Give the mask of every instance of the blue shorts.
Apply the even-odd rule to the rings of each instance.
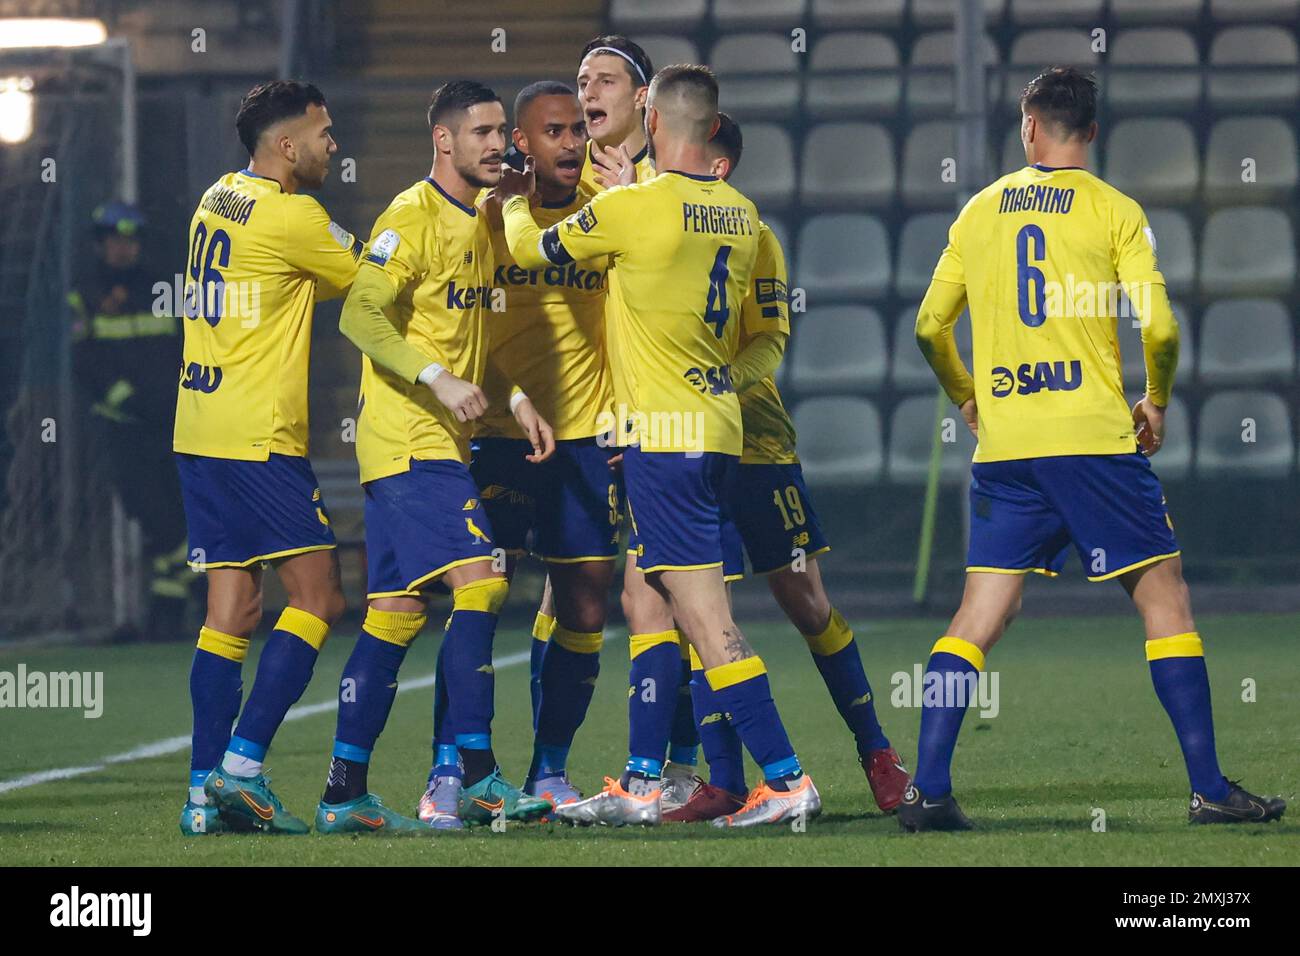
[[[315,475],[306,457],[271,454],[267,461],[248,461],[175,453],[188,529],[188,556],[192,565],[205,569],[239,567],[337,546]]]
[[[1134,454],[1059,456],[973,464],[970,492],[971,528],[966,570],[1017,573],[1035,571],[1056,576],[1062,569],[1073,543],[1090,581],[1102,581],[1179,554],[1159,482],[1144,455]]]
[[[754,574],[767,574],[790,567],[797,551],[809,558],[830,549],[823,533],[805,484],[800,464],[742,464],[737,467],[728,490],[728,504]]]
[[[721,566],[727,581],[744,577],[743,543],[728,510],[726,490],[739,458],[721,453],[644,452],[632,445],[624,450],[623,467],[632,526],[628,551],[637,557],[637,567],[644,572],[668,570],[690,570]]]
[[[596,438],[556,441],[556,453],[547,461],[537,465],[524,459],[532,447],[525,439],[485,437],[474,441],[470,468],[500,547],[512,555],[529,552],[528,533],[533,533],[532,551],[546,561],[569,563],[615,559],[621,506],[621,477],[608,467],[614,450],[600,445]]]
[[[415,595],[455,566],[496,558],[492,528],[468,468],[457,460],[411,460],[409,471],[366,482],[364,512],[367,552],[368,598]]]

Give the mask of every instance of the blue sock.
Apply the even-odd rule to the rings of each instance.
[[[694,766],[697,762],[700,737],[696,724],[690,685],[692,673],[690,656],[681,658],[680,674],[669,741],[668,760],[673,763]]]
[[[648,776],[659,776],[665,756],[677,700],[676,690],[680,679],[680,654],[677,630],[629,636],[632,657],[629,679],[629,755],[636,760],[646,761],[646,766],[654,765],[654,770],[636,770]]]
[[[192,662],[190,677],[193,721],[190,787],[201,786],[206,775],[218,765],[230,739],[233,726],[239,712],[242,695],[242,664],[247,654],[249,640],[202,627]]]
[[[494,674],[492,662],[492,650],[499,609],[509,589],[504,578],[491,576],[454,588],[453,607],[440,654],[444,684],[447,696],[445,717],[435,735],[439,741],[454,739],[464,768],[466,785],[472,785],[487,774],[482,772],[491,755],[490,735],[494,709]]]
[[[952,789],[950,766],[958,735],[969,701],[974,699],[974,683],[984,665],[984,655],[978,647],[962,639],[952,636],[944,636],[934,645],[926,669],[922,698],[922,708],[917,767],[913,782],[926,796],[938,798],[948,795]],[[960,685],[964,680],[967,692],[949,699],[943,690]]]
[[[288,607],[282,613],[260,657],[254,684],[231,742],[231,751],[261,762],[287,711],[299,700],[310,681],[319,650],[327,637],[329,627],[326,622],[300,609]]]
[[[789,740],[772,697],[765,666],[760,658],[756,656],[705,670],[705,678],[731,717],[732,724],[745,747],[758,764],[769,784],[795,779],[803,772]]]
[[[1208,675],[1204,659],[1202,643],[1196,631],[1146,642],[1146,652],[1154,688],[1174,727],[1184,758],[1192,790],[1206,799],[1215,802],[1225,799],[1230,790],[1217,761]]]
[[[744,778],[744,757],[743,746],[717,693],[710,688],[702,667],[693,670],[690,685],[702,751],[709,768],[709,784],[737,795],[744,795],[747,791]]]
[[[587,713],[600,669],[600,652],[604,638],[600,632],[577,632],[557,626],[546,648],[540,676],[541,696],[535,727],[536,733],[533,762],[529,773],[530,777],[557,775],[565,771],[567,755],[575,736]]]
[[[336,755],[358,760],[368,757],[385,725],[397,693],[397,675],[410,645],[425,622],[425,614],[417,612],[387,612],[371,609],[341,676],[338,715],[336,725]],[[341,755],[339,744],[350,752]]]
[[[816,665],[838,711],[855,738],[859,755],[865,759],[873,750],[888,748],[890,744],[879,723],[875,709],[873,696],[852,631],[840,613],[832,608],[829,623],[821,634],[806,639]]]
[[[555,618],[538,610],[535,618],[530,645],[530,692],[534,731],[537,731],[542,694],[542,675],[543,663],[550,639],[555,627]]]

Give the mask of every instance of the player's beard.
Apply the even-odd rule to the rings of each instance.
[[[470,163],[456,167],[457,171],[466,182],[481,189],[490,189],[496,186],[500,179],[500,170],[493,178],[487,178],[490,176],[481,157]],[[504,158],[500,158],[500,162],[504,164]]]
[[[323,187],[329,171],[329,157],[325,156],[319,158],[313,157],[306,162],[298,164],[300,168],[295,168],[295,176],[302,185],[310,190],[317,190]]]

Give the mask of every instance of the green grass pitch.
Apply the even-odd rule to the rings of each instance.
[[[666,825],[654,830],[577,830],[540,824],[416,839],[228,836],[185,840],[176,828],[188,769],[188,750],[114,763],[81,776],[0,792],[0,859],[11,865],[171,865],[576,864],[1093,865],[1300,865],[1300,806],[1280,823],[1254,827],[1190,828],[1186,822],[1186,780],[1175,737],[1151,687],[1137,617],[1020,620],[990,660],[1000,675],[1000,715],[990,720],[968,713],[955,758],[956,790],[978,833],[906,835],[875,809],[845,730],[798,635],[782,623],[741,622],[769,667],[776,698],[800,757],[822,791],[825,812],[800,834],[786,828],[728,833],[697,825]],[[0,669],[104,671],[104,715],[94,720],[71,711],[5,710],[0,715],[0,782],[56,768],[98,766],[108,757],[188,733],[188,645],[0,650]],[[1300,782],[1300,659],[1296,652],[1298,615],[1240,615],[1203,618],[1222,765],[1254,792],[1281,793],[1293,802]],[[327,705],[352,641],[340,632],[328,644],[302,704],[323,704],[314,715],[285,723],[269,755],[277,791],[290,809],[310,820],[323,785],[335,720]],[[924,661],[943,621],[857,621],[857,632],[886,731],[909,764],[914,758],[920,712],[891,705],[891,676]],[[590,793],[625,760],[627,656],[622,632],[610,631],[596,698],[570,759],[574,782]],[[372,764],[371,787],[395,807],[411,813],[427,768],[432,689],[401,692]],[[496,749],[506,773],[517,780],[527,768],[530,743],[525,632],[516,626],[499,633],[497,681]],[[432,674],[438,634],[432,623],[409,655],[402,677],[408,681]],[[1242,701],[1246,679],[1254,680],[1256,702]],[[1096,808],[1105,812],[1105,832],[1093,831]]]

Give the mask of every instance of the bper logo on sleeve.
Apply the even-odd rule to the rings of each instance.
[[[593,211],[590,206],[586,206],[574,216],[572,221],[585,233],[589,233],[594,229],[597,224],[597,219]]]

